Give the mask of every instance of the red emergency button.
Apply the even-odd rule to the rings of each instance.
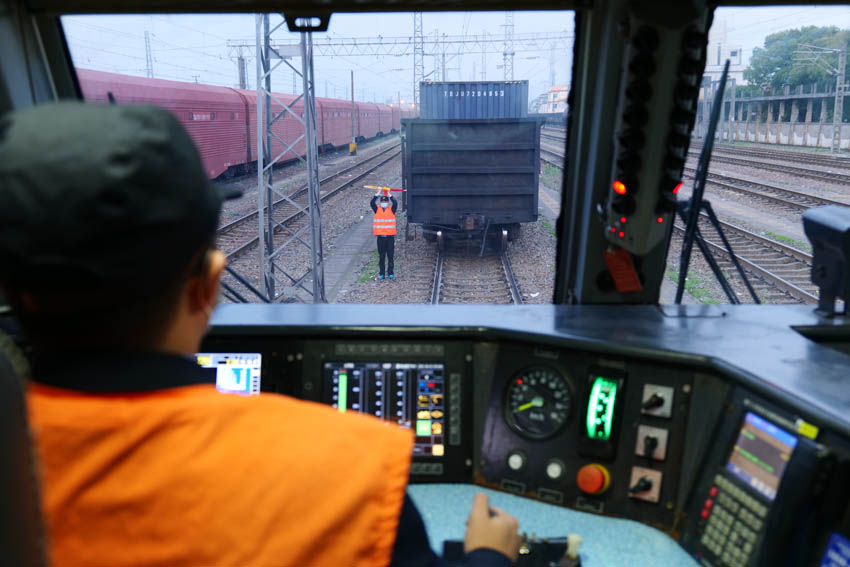
[[[709,491],[709,495],[711,498],[715,498],[718,494],[718,489],[716,486],[712,486]]]
[[[703,509],[701,512],[701,517],[703,520],[707,520],[708,519],[710,514],[710,510],[708,509]]]
[[[709,510],[713,507],[714,503],[715,502],[711,499],[707,499],[704,504],[704,508],[708,510]]]
[[[597,495],[604,493],[610,485],[610,475],[606,467],[598,464],[588,464],[580,468],[577,475],[577,483],[580,490],[586,494]]]

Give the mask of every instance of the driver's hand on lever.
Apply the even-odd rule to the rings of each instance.
[[[464,549],[465,553],[482,548],[495,550],[507,556],[512,562],[516,561],[521,540],[518,531],[518,520],[500,508],[490,508],[487,494],[477,493],[475,497],[470,515],[467,521],[467,528],[464,543]]]

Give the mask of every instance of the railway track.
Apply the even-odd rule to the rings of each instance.
[[[712,184],[730,191],[759,199],[771,205],[775,205],[798,212],[814,207],[828,205],[848,206],[847,203],[808,194],[753,181],[743,180],[730,176],[709,172],[707,179]],[[696,168],[684,167],[684,176],[693,179],[696,172]]]
[[[541,145],[540,152],[540,158],[544,163],[549,164],[559,169],[563,169],[564,156],[559,153],[545,148]]]
[[[743,159],[737,155],[737,150],[735,156],[720,151],[711,153],[711,164],[722,163],[738,166],[790,174],[799,177],[803,177],[833,183],[846,183],[850,182],[850,173],[845,173],[833,171],[819,170],[788,165],[779,164],[747,159]],[[689,156],[695,160],[699,158],[699,152],[695,150],[689,152]],[[770,158],[771,159],[784,159],[778,157]]]
[[[797,212],[806,210],[813,207],[829,205],[850,206],[850,203],[844,202],[778,187],[764,183],[740,179],[731,176],[709,172],[707,180],[712,184],[730,191],[759,199],[768,204]],[[563,155],[541,146],[541,160],[556,167],[562,168]],[[684,177],[693,179],[697,170],[692,167],[684,167]]]
[[[719,221],[736,257],[750,278],[750,282],[763,303],[775,304],[784,303],[818,303],[817,288],[810,282],[812,259],[810,254],[753,233],[724,221]],[[705,215],[700,217],[700,229],[708,245],[721,268],[733,282],[738,282],[739,290],[744,287],[718,234]],[[750,295],[745,291],[738,294],[745,303]],[[673,225],[677,233],[684,234],[684,227],[678,225]]]
[[[558,142],[562,144],[565,143],[566,137],[563,133],[559,134],[555,133],[547,132],[545,130],[541,130],[541,138],[546,138]]]
[[[371,173],[376,169],[393,160],[400,154],[400,144],[396,144],[353,165],[321,179],[321,201],[323,202]],[[219,227],[216,234],[218,247],[225,251],[228,259],[232,259],[255,245],[258,241],[257,210]],[[285,199],[279,199],[273,203],[273,209],[278,216],[276,219],[278,226],[286,226],[288,231],[295,234],[301,227],[301,223],[308,222],[303,212]],[[303,207],[306,200],[307,186],[305,185],[294,192],[292,198],[297,199]],[[331,188],[323,185],[343,176],[347,176],[342,183]]]
[[[715,143],[714,150],[724,152],[734,152],[737,156],[776,160],[787,162],[803,163],[809,165],[820,165],[826,167],[845,169],[850,169],[850,158],[817,154],[813,152],[797,151],[789,151],[741,147],[733,144],[721,144]],[[697,151],[702,149],[702,143],[691,143],[691,149]]]
[[[521,304],[522,300],[506,250],[498,255],[479,256],[466,254],[452,250],[443,250],[437,255],[431,299],[431,304]]]

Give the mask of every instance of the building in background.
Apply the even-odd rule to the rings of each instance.
[[[742,45],[729,45],[727,38],[727,20],[715,20],[709,32],[707,55],[704,76],[710,77],[713,82],[720,79],[726,59],[730,60],[729,79],[734,79],[737,86],[745,85],[744,72],[747,66],[744,61]]]
[[[553,86],[546,92],[536,98],[532,103],[531,112],[544,114],[563,113],[567,110],[567,102],[569,91],[569,86]]]
[[[529,108],[529,113],[536,114],[542,112],[541,108],[544,106],[548,97],[548,92],[544,92],[534,98],[530,103]]]

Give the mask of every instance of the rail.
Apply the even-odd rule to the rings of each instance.
[[[431,300],[432,304],[450,303],[507,304],[523,304],[522,297],[506,250],[497,256],[449,256],[449,252],[443,250],[438,253],[435,265]],[[476,282],[472,283],[460,279],[457,275],[458,271],[466,276],[474,272],[481,274]],[[457,295],[449,297],[448,288],[454,289],[455,294],[466,293],[471,300]]]
[[[790,174],[796,176],[834,183],[836,182],[845,183],[850,182],[850,174],[846,173],[817,170],[794,166],[770,163],[756,160],[743,159],[739,157],[735,157],[725,154],[722,152],[713,152],[711,158],[711,163],[723,163],[745,167]],[[695,159],[699,156],[698,151],[692,151],[688,154]],[[778,157],[776,159],[783,159]]]
[[[724,221],[718,221],[728,237],[738,237],[738,242],[733,244],[733,250],[736,258],[745,269],[765,282],[797,300],[807,303],[818,303],[817,295],[801,287],[809,277],[812,261],[812,255],[776,241],[753,233],[747,230]],[[791,263],[783,266],[784,270],[797,272],[801,274],[793,280],[778,274],[761,264],[768,263],[786,262],[790,259]],[[708,238],[703,238],[707,245],[714,253],[729,259],[729,254],[725,247]],[[758,246],[759,251],[746,257],[734,249],[742,247],[741,239]],[[684,234],[685,228],[677,224],[673,226],[678,233]],[[751,258],[754,255],[763,255],[762,259]],[[703,237],[706,231],[703,226]],[[707,217],[702,215],[701,220]]]

